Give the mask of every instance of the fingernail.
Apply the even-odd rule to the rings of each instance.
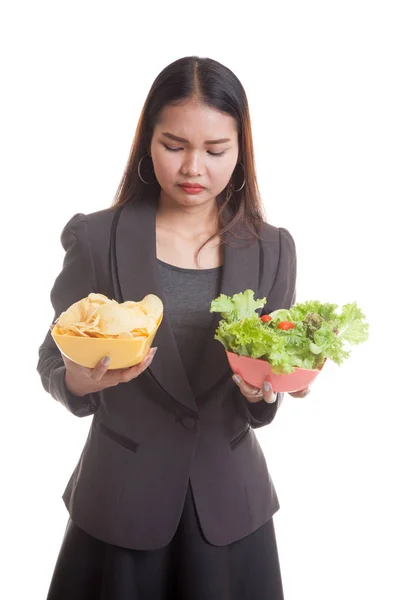
[[[269,382],[267,381],[265,381],[264,384],[264,389],[267,393],[268,392],[271,390],[271,386]]]
[[[234,380],[236,384],[240,384],[242,380],[240,376],[236,374],[233,376],[233,380]]]
[[[158,347],[155,347],[151,350],[153,350],[153,357],[155,355],[158,349]]]
[[[104,357],[102,362],[103,362],[104,367],[105,366],[109,366],[110,362],[110,356],[108,355]]]
[[[157,351],[157,348],[153,348],[150,355],[147,360],[150,361],[152,361]]]
[[[157,347],[152,353],[152,354],[145,359],[145,365],[148,366],[152,362],[154,357],[157,350]]]

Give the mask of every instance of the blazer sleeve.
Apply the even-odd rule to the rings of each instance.
[[[95,273],[92,260],[85,216],[77,213],[67,224],[64,228],[61,235],[61,243],[66,253],[64,258],[62,270],[56,279],[50,294],[52,305],[55,311],[54,320],[73,303],[96,291]],[[62,404],[75,415],[81,417],[93,414],[100,405],[100,392],[88,394],[82,397],[76,396],[67,389],[65,382],[66,369],[60,352],[53,339],[49,330],[39,349],[39,358],[37,367],[44,389],[56,400]]]
[[[296,300],[297,254],[294,239],[286,228],[279,228],[279,250],[278,263],[274,282],[267,297],[267,303],[262,314],[267,314],[280,308],[290,308]],[[244,408],[250,425],[254,428],[258,428],[271,423],[275,417],[279,407],[282,403],[284,394],[278,391],[276,400],[273,404],[269,404],[262,400],[256,403],[249,403],[241,393],[244,403]]]

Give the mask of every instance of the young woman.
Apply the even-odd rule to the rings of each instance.
[[[76,214],[63,229],[61,240],[66,253],[63,267],[50,293],[56,317],[70,305],[94,291],[119,300],[140,300],[147,294],[157,294],[164,301],[165,315],[156,337],[156,345],[140,365],[124,370],[108,370],[107,356],[91,371],[61,356],[49,332],[40,348],[38,370],[45,389],[76,416],[94,415],[88,439],[62,498],[70,516],[47,599],[100,600],[282,600],[283,594],[273,517],[280,505],[254,430],[272,422],[283,396],[267,388],[259,390],[232,376],[223,347],[213,337],[220,316],[210,313],[210,301],[221,293],[231,295],[251,288],[259,298],[266,296],[268,312],[294,304],[297,261],[294,242],[288,230],[265,223],[256,180],[249,110],[245,92],[237,77],[225,66],[209,58],[187,57],[170,64],[156,77],[144,105],[124,174],[112,207],[89,215]],[[291,395],[303,397],[309,390]]]

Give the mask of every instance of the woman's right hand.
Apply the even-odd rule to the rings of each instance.
[[[97,365],[94,369],[84,367],[72,361],[63,355],[62,356],[66,367],[65,382],[67,389],[73,394],[80,397],[118,385],[120,383],[126,383],[137,377],[150,365],[158,348],[152,348],[142,362],[130,368],[108,370],[109,362],[109,357],[104,357]]]

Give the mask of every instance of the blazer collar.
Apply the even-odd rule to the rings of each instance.
[[[155,294],[165,302],[164,294],[159,276],[156,252],[156,201],[149,199],[123,206],[116,230],[115,248],[118,277],[123,300],[139,300],[148,294]],[[208,338],[204,348],[195,379],[191,386],[188,381],[172,331],[168,316],[165,312],[163,320],[158,330],[154,343],[159,348],[156,357],[149,369],[154,377],[165,391],[183,405],[193,411],[198,411],[196,399],[211,390],[230,375],[230,368],[223,345],[214,339],[215,330],[221,317],[218,313],[214,315]],[[250,289],[258,293],[262,263],[261,245],[254,241],[249,247],[249,242],[229,235],[229,245],[224,245],[222,278],[220,294],[231,295]]]

